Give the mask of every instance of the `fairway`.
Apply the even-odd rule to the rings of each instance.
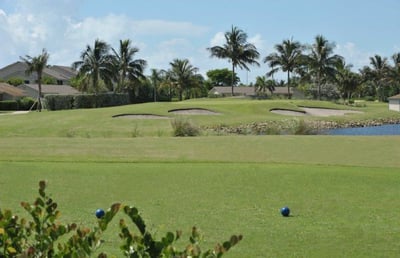
[[[200,228],[204,235],[203,249],[213,248],[215,243],[226,240],[233,234],[243,234],[243,240],[227,253],[227,257],[397,257],[400,251],[400,228],[398,198],[400,194],[400,156],[399,152],[400,136],[367,136],[357,137],[314,135],[223,135],[204,135],[196,137],[171,137],[170,120],[156,120],[135,121],[127,119],[114,119],[112,115],[126,113],[149,113],[169,116],[168,110],[179,108],[203,108],[220,112],[219,116],[198,116],[189,118],[203,127],[222,124],[235,125],[241,122],[273,120],[286,121],[287,117],[267,112],[272,108],[295,108],[303,104],[333,108],[338,106],[327,102],[223,100],[196,100],[179,103],[163,103],[135,105],[104,109],[33,113],[17,116],[0,116],[0,207],[13,209],[19,216],[28,218],[28,214],[19,206],[21,201],[34,202],[40,180],[47,180],[49,185],[47,191],[58,204],[62,213],[61,220],[89,226],[96,225],[95,211],[99,208],[106,209],[116,202],[136,206],[146,221],[150,231],[160,238],[168,231],[182,230],[184,235],[178,244],[185,247],[192,225]],[[380,104],[374,103],[360,110],[364,113],[351,115],[334,120],[366,119],[398,117]],[[105,243],[102,251],[119,256],[118,217],[105,233]],[[281,217],[280,209],[287,205],[291,210],[291,217]]]
[[[59,203],[63,220],[73,221],[79,224],[94,225],[95,221],[94,211],[99,207],[106,208],[116,201],[139,207],[150,228],[161,235],[168,230],[182,229],[187,235],[194,224],[203,231],[206,237],[203,246],[212,247],[217,242],[239,233],[244,235],[244,240],[229,253],[227,257],[365,257],[376,257],[384,253],[386,257],[395,257],[399,252],[400,223],[398,219],[400,208],[395,204],[400,193],[400,175],[397,169],[369,168],[332,166],[237,163],[155,163],[29,162],[1,162],[0,167],[2,207],[11,207],[24,214],[18,204],[22,200],[33,201],[39,180],[46,179],[49,183],[49,192]],[[106,250],[118,254],[117,220],[115,220],[105,246]],[[292,210],[291,217],[285,218],[280,215],[279,209],[287,204]]]

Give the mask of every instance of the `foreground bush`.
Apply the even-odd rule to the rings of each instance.
[[[120,247],[124,258],[125,257],[220,257],[241,240],[241,235],[234,235],[227,241],[222,244],[217,244],[215,248],[204,251],[200,248],[201,233],[197,228],[193,226],[188,246],[183,250],[179,250],[173,245],[182,237],[182,231],[168,232],[160,240],[156,240],[151,233],[147,230],[146,225],[137,208],[116,203],[111,206],[108,210],[99,216],[98,225],[92,229],[82,226],[78,227],[76,223],[62,224],[59,220],[61,214],[56,203],[45,191],[46,184],[43,180],[39,184],[39,195],[33,204],[22,202],[21,206],[30,214],[31,220],[21,219],[9,210],[0,210],[0,258],[27,257],[38,257],[42,258],[57,257],[90,257],[97,253],[103,242],[101,238],[103,233],[118,212],[123,212],[137,228],[131,230],[123,218],[119,223],[120,231],[119,236],[122,243]],[[107,253],[101,253],[96,257],[103,258],[108,257]]]
[[[191,136],[198,136],[200,133],[200,129],[189,121],[184,119],[174,119],[171,123],[173,130],[173,135],[176,136],[180,137]]]

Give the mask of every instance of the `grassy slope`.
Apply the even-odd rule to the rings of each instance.
[[[210,247],[234,233],[242,233],[246,238],[226,257],[359,257],[396,256],[400,247],[400,223],[397,218],[400,208],[395,204],[399,195],[400,175],[397,171],[400,166],[398,150],[400,137],[280,136],[240,136],[177,138],[166,137],[171,133],[170,122],[165,120],[146,120],[112,119],[112,115],[123,113],[149,113],[169,115],[167,111],[174,108],[203,107],[224,113],[219,116],[194,116],[189,118],[199,125],[220,124],[231,124],[272,119],[289,119],[267,112],[272,108],[295,108],[299,105],[344,108],[326,102],[223,100],[199,100],[176,103],[155,103],[114,108],[35,113],[16,116],[0,116],[0,207],[10,207],[26,216],[18,206],[20,201],[33,201],[39,180],[46,179],[50,182],[49,191],[59,203],[65,220],[86,224],[95,224],[93,212],[97,207],[107,207],[116,201],[138,206],[152,229],[161,235],[168,230],[183,229],[186,234],[192,225],[197,225],[206,233],[205,246]],[[387,110],[387,105],[368,103],[363,115],[348,116],[352,119],[367,119],[399,115]],[[117,254],[116,225],[111,230],[107,248]],[[284,220],[279,214],[279,208],[289,204],[294,216]],[[131,138],[137,131],[150,137]]]
[[[231,99],[213,100],[205,99],[171,103],[151,103],[110,108],[45,112],[40,113],[34,112],[23,115],[8,115],[0,116],[0,137],[60,137],[106,138],[115,137],[150,136],[170,136],[172,131],[169,119],[157,119],[145,120],[122,118],[112,118],[113,115],[130,113],[137,114],[155,114],[168,116],[172,118],[179,117],[168,112],[168,110],[180,108],[207,108],[221,113],[221,115],[213,116],[186,116],[196,124],[201,126],[210,125],[232,125],[259,121],[276,120],[299,119],[270,113],[271,108],[299,109],[298,105],[311,106],[319,106],[344,109],[349,108],[342,105],[336,105],[328,102],[272,100],[264,101],[256,101],[240,99]],[[333,118],[323,118],[309,117],[301,119],[347,120],[352,119],[365,119],[389,117],[395,117],[400,118],[400,113],[388,110],[387,104],[373,103],[368,103],[366,108],[355,108],[365,113]]]

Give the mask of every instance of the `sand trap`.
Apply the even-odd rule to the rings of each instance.
[[[190,108],[186,109],[177,109],[169,110],[168,112],[170,113],[184,115],[220,115],[220,113],[216,112],[215,112],[211,110],[200,108]]]
[[[304,107],[300,109],[304,110],[302,111],[286,110],[280,109],[276,109],[270,110],[270,112],[282,115],[297,116],[309,116],[307,115],[314,116],[324,117],[335,116],[342,116],[348,114],[359,114],[364,113],[360,111],[348,110],[327,109],[321,108],[308,108]]]
[[[150,114],[117,114],[119,115],[114,115],[113,118],[121,118],[138,119],[169,119],[169,117],[165,116]]]

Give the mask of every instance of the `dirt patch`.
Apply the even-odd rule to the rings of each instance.
[[[169,119],[169,117],[165,116],[150,114],[120,114],[112,116],[114,118],[121,118],[138,119]]]
[[[312,108],[302,107],[302,111],[287,110],[281,109],[276,109],[270,110],[270,112],[283,115],[296,116],[317,116],[321,117],[338,116],[342,116],[348,114],[359,114],[364,113],[360,111],[348,110],[329,109],[321,108]]]
[[[169,110],[168,112],[173,114],[188,115],[219,115],[222,113],[215,112],[211,110],[200,108],[188,108],[186,109],[177,109]]]

